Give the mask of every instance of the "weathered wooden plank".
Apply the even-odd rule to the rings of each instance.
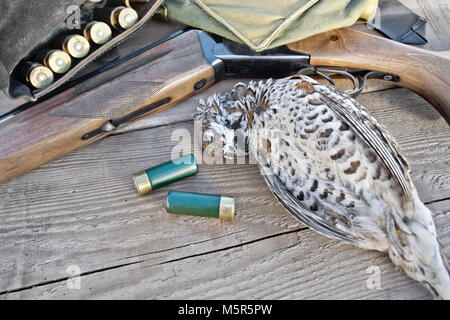
[[[250,243],[243,240],[240,245],[224,247],[214,252],[204,252],[196,245],[190,245],[197,248],[195,255],[178,257],[176,248],[166,256],[166,260],[159,261],[153,257],[159,253],[149,252],[139,256],[135,263],[117,268],[84,275],[76,279],[64,279],[56,282],[0,296],[5,299],[30,298],[50,299],[54,298],[73,299],[83,298],[98,299],[254,299],[430,299],[430,295],[420,284],[410,279],[404,273],[394,269],[386,254],[365,251],[327,239],[310,230],[287,232],[275,237],[257,239]],[[450,243],[449,216],[450,200],[433,206],[440,207],[437,216],[439,231],[447,247]],[[374,275],[374,269],[380,272],[380,288],[367,285],[372,283],[370,277]],[[247,213],[242,212],[235,224],[241,224]],[[84,261],[80,261],[79,266],[83,272]]]
[[[164,206],[168,188],[156,191],[147,197],[137,198],[131,178],[133,173],[169,159],[173,146],[179,142],[177,134],[192,131],[193,124],[189,121],[175,125],[136,131],[110,137],[55,161],[32,172],[0,186],[0,203],[2,223],[0,227],[0,266],[1,274],[0,291],[13,290],[67,277],[66,268],[70,265],[80,265],[83,272],[93,272],[139,261],[141,256],[153,251],[152,260],[156,265],[164,261],[221,249],[299,228],[298,223],[281,208],[265,185],[255,166],[239,165],[200,166],[200,174],[176,183],[169,189],[188,190],[223,194],[232,193],[237,196],[238,220],[231,224],[200,218],[171,216],[165,213]],[[188,147],[191,143],[188,139],[180,145]],[[439,160],[427,165],[429,171]],[[411,126],[404,126],[402,130],[411,131]],[[418,145],[430,143],[419,141]]]
[[[0,185],[0,202],[2,222],[0,229],[1,280],[0,291],[21,287],[64,276],[66,265],[86,261],[88,270],[95,270],[122,263],[125,257],[152,251],[161,251],[165,255],[170,254],[170,249],[203,240],[206,246],[213,249],[227,244],[240,242],[241,226],[223,224],[214,220],[205,221],[201,219],[177,219],[165,213],[164,206],[167,189],[158,191],[145,198],[138,198],[130,176],[135,172],[169,159],[173,145],[170,141],[173,130],[180,127],[172,126],[130,133],[103,140],[94,147],[85,148],[8,183]],[[255,227],[252,234],[262,236],[288,229],[290,225],[298,225],[289,215],[278,215],[281,209],[265,186],[254,165],[251,175],[247,166],[231,167],[224,165],[219,167],[203,166],[199,175],[175,184],[171,188],[195,190],[204,192],[229,193],[239,184],[239,196],[238,204]],[[188,247],[192,255],[196,249]],[[193,128],[191,122],[184,127]],[[195,241],[191,241],[193,235],[197,235]],[[258,215],[261,211],[265,212],[264,216]],[[259,194],[253,192],[260,189]]]

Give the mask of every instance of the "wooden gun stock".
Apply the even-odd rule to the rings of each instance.
[[[115,124],[119,127],[168,108],[198,91],[214,84],[214,68],[203,56],[199,39],[196,31],[189,31],[122,63],[116,67],[99,74],[80,84],[75,86],[0,123],[0,182],[6,181],[35,168],[73,150],[93,142],[110,134]]]
[[[314,36],[288,45],[289,49],[311,55],[310,63],[314,66],[325,66],[344,67],[378,71],[399,75],[400,80],[397,84],[412,90],[430,102],[440,113],[450,125],[450,52],[434,52],[407,45],[351,29],[343,28]]]

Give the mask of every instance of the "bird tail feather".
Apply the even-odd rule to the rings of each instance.
[[[392,261],[398,266],[402,267],[409,276],[423,284],[428,288],[435,297],[448,300],[450,299],[450,280],[448,259],[443,248],[438,239],[431,211],[421,202],[417,201],[414,207],[415,215],[405,215],[402,218],[396,211],[392,211],[388,214],[386,227],[390,242],[389,255]],[[407,219],[405,216],[412,217]]]

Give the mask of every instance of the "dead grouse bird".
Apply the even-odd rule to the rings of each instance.
[[[203,147],[208,146],[210,151],[221,151],[227,157],[250,153],[256,160],[270,189],[288,211],[301,222],[325,236],[366,249],[388,252],[394,264],[403,268],[409,276],[427,286],[434,295],[446,299],[450,299],[450,283],[448,262],[437,237],[431,211],[422,203],[411,180],[408,164],[398,145],[386,129],[357,102],[349,96],[326,84],[320,83],[306,76],[294,76],[289,78],[237,84],[231,92],[223,95],[215,95],[200,103],[195,119],[203,122]],[[241,146],[237,141],[245,141]]]

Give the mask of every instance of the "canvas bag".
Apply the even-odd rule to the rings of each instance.
[[[163,6],[158,12],[166,17],[169,21],[173,20],[220,35],[233,41],[244,43],[253,50],[260,51],[300,40],[316,34],[343,27],[351,26],[360,19],[369,20],[375,16],[378,0],[282,0],[278,1],[250,0],[166,0]]]

